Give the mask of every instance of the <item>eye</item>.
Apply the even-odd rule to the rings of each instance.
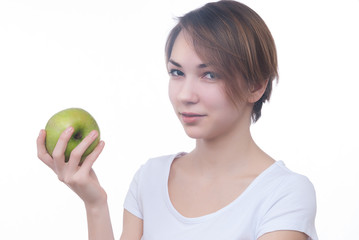
[[[169,75],[172,76],[176,77],[183,76],[184,76],[184,73],[181,71],[176,69],[172,69],[169,71]]]
[[[204,76],[202,77],[210,80],[214,80],[218,78],[217,74],[216,74],[212,72],[206,72],[202,75]]]

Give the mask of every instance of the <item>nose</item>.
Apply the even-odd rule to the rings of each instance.
[[[199,100],[199,98],[197,90],[197,82],[195,78],[196,77],[186,77],[186,79],[183,79],[182,83],[181,83],[177,98],[181,103],[186,105],[193,104],[197,103]]]

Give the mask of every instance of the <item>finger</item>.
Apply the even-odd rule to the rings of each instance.
[[[53,160],[52,158],[47,151],[46,146],[45,148],[46,131],[42,129],[39,134],[38,138],[37,139],[37,155],[39,159],[52,169],[53,169]]]
[[[52,155],[54,162],[55,166],[57,166],[57,167],[65,165],[65,154],[64,154],[69,140],[71,137],[74,131],[74,129],[73,127],[69,127],[64,131],[62,132],[54,149]]]
[[[105,145],[105,143],[104,141],[100,141],[98,145],[96,147],[86,158],[82,164],[81,169],[84,171],[89,172],[91,169],[95,161],[96,161],[103,150]]]
[[[93,130],[85,137],[75,149],[73,149],[70,155],[70,159],[68,163],[69,167],[77,167],[79,164],[84,153],[88,148],[96,139],[98,136],[98,132],[95,130]]]

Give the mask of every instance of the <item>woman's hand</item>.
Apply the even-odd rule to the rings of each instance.
[[[92,168],[94,163],[104,148],[104,142],[101,140],[97,146],[91,154],[87,156],[80,167],[79,164],[82,156],[85,151],[96,138],[98,136],[98,132],[94,130],[72,151],[68,162],[66,164],[64,154],[67,144],[73,133],[74,129],[70,126],[61,134],[51,157],[47,151],[45,146],[46,130],[41,130],[37,140],[37,150],[39,159],[52,169],[58,177],[59,180],[63,182],[77,194],[84,202],[87,207],[96,206],[105,203],[107,200],[107,196],[105,191],[100,185],[95,173]]]

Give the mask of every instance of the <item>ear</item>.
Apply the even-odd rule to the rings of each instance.
[[[250,103],[254,103],[258,101],[263,95],[267,87],[268,83],[268,78],[264,83],[251,86],[249,90],[248,102]]]

